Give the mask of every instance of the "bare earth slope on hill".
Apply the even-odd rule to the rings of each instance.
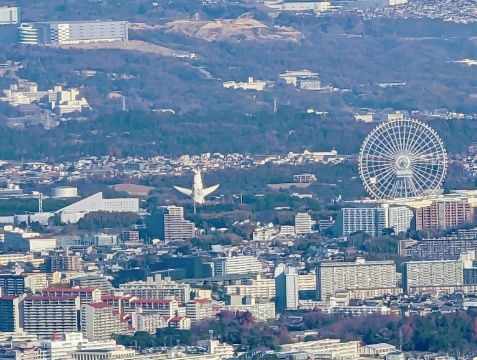
[[[150,26],[143,23],[138,23],[130,24],[131,30],[159,30],[168,33],[179,33],[185,36],[195,37],[209,41],[230,41],[253,40],[268,40],[291,41],[297,41],[303,38],[303,34],[289,27],[271,27],[259,21],[249,17],[240,17],[236,19],[223,19],[211,21],[197,20],[177,20],[169,22],[163,25]]]

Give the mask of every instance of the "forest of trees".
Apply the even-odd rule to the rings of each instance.
[[[347,121],[334,118],[319,119],[315,116],[297,114],[291,110],[272,115],[262,113],[252,117],[231,113],[225,120],[221,114],[205,116],[162,116],[152,113],[132,111],[102,116],[96,120],[87,122],[71,121],[63,123],[51,130],[46,130],[39,126],[31,126],[22,131],[0,126],[0,140],[2,144],[0,151],[0,159],[36,159],[41,160],[47,157],[52,160],[71,159],[86,155],[111,155],[120,157],[135,156],[154,156],[158,155],[179,156],[186,153],[218,152],[227,153],[239,152],[255,154],[282,153],[307,149],[320,151],[336,148],[339,154],[357,154],[361,144],[374,125]],[[464,153],[475,138],[477,122],[457,120],[434,120],[430,123],[443,139],[449,153]]]

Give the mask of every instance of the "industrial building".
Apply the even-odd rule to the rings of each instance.
[[[22,23],[19,28],[19,38],[18,40],[20,44],[39,45],[64,45],[86,43],[121,41],[128,41],[128,21],[98,21],[70,21],[46,22]]]
[[[20,12],[18,7],[0,6],[0,25],[11,25],[18,24],[20,19]]]
[[[126,198],[104,199],[101,191],[97,193],[59,210],[55,214],[61,223],[76,223],[89,212],[97,212],[101,211],[106,212],[139,212],[139,198]]]

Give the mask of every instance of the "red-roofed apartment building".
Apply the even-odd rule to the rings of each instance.
[[[164,300],[156,299],[139,299],[134,297],[125,303],[124,313],[131,313],[136,312],[138,308],[142,308],[145,312],[150,311],[156,312],[162,316],[167,316],[172,317],[176,316],[177,312],[179,308],[179,304],[177,300],[173,299],[162,299]]]
[[[74,287],[70,288],[46,288],[41,291],[42,296],[79,296],[81,300],[81,304],[85,304],[95,302],[101,302],[101,290],[97,288],[83,287]]]
[[[81,312],[81,330],[86,338],[91,341],[97,341],[111,339],[113,334],[118,334],[120,330],[120,317],[117,311],[114,310],[113,306],[103,302],[96,302],[98,303],[83,304]]]

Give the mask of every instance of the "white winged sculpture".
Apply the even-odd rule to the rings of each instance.
[[[174,188],[185,195],[193,198],[194,204],[205,204],[205,197],[217,190],[220,184],[215,185],[211,187],[203,189],[203,186],[201,174],[201,170],[198,168],[194,168],[194,180],[192,189],[188,189],[177,186],[174,186]]]

